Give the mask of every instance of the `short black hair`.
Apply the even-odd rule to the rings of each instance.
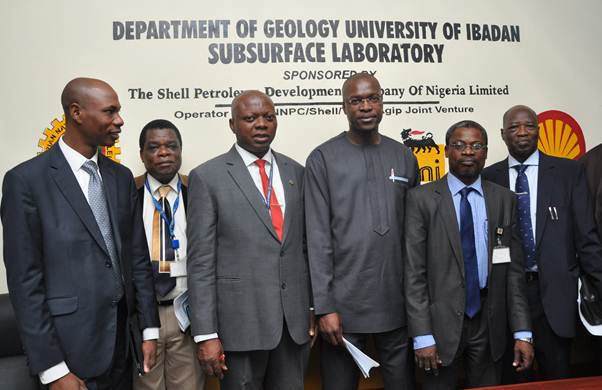
[[[176,135],[180,144],[180,147],[182,147],[182,138],[180,133],[177,127],[171,122],[167,120],[163,119],[155,119],[146,124],[142,129],[140,134],[139,141],[139,146],[141,151],[143,150],[146,139],[146,135],[149,130],[158,129],[171,129]]]
[[[463,120],[456,123],[451,126],[447,131],[445,137],[445,142],[446,146],[449,145],[449,141],[454,131],[459,128],[471,128],[478,129],[482,134],[485,145],[488,143],[488,138],[487,133],[484,127],[478,123],[474,121],[470,120]]]

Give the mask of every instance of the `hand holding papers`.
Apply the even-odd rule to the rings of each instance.
[[[365,378],[369,378],[369,372],[371,368],[380,366],[379,363],[372,359],[367,355],[343,337],[345,347],[351,355],[354,360]]]

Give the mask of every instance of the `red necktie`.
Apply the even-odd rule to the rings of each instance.
[[[270,200],[269,199],[270,206],[270,212],[273,226],[276,233],[280,241],[282,241],[283,233],[283,217],[281,208],[274,190],[272,186]],[[259,168],[262,185],[264,196],[266,199],[268,195],[268,177],[265,168],[266,160],[259,159],[254,162]]]

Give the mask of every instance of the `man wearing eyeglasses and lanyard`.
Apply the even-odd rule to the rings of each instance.
[[[339,389],[347,390],[357,388],[360,372],[344,346],[343,337],[360,349],[366,346],[368,338],[372,338],[379,353],[385,388],[391,390],[412,388],[413,377],[409,370],[407,332],[402,278],[402,246],[406,191],[420,183],[417,162],[411,151],[400,143],[379,133],[379,126],[384,111],[379,81],[366,73],[359,73],[346,80],[342,88],[344,112],[347,116],[349,129],[317,147],[306,160],[305,196],[309,260],[315,309],[319,320],[319,329],[324,341],[321,346],[321,368],[322,388],[326,390]]]
[[[193,337],[198,344],[197,355],[205,374],[220,377],[222,390],[302,390],[305,367],[309,353],[313,314],[310,310],[310,288],[305,250],[303,200],[303,167],[293,160],[272,150],[270,146],[276,134],[277,120],[273,102],[263,92],[249,90],[236,97],[232,102],[230,128],[236,137],[236,144],[226,153],[202,164],[190,172],[188,210],[188,280]]]
[[[135,178],[139,194],[138,198],[142,205],[144,226],[153,270],[154,282],[161,324],[158,335],[156,364],[150,372],[143,376],[134,378],[134,390],[163,390],[167,389],[202,390],[204,383],[203,373],[195,358],[196,347],[190,333],[181,331],[174,311],[174,299],[187,292],[186,267],[186,220],[187,176],[177,174],[181,166],[182,141],[180,132],[174,124],[167,120],[157,119],[146,124],[141,131],[139,141],[141,158],[147,170],[146,174]]]
[[[409,331],[414,340],[416,363],[426,371],[423,389],[456,389],[459,366],[464,365],[467,388],[496,385],[501,382],[502,360],[509,328],[514,334],[514,368],[522,371],[530,366],[533,356],[529,317],[526,299],[521,247],[516,226],[515,198],[511,192],[499,186],[481,179],[481,174],[487,155],[487,133],[481,125],[472,121],[461,121],[451,126],[447,132],[445,152],[449,163],[449,173],[443,178],[412,190],[408,193],[405,240],[407,255],[404,271]]]
[[[580,162],[549,156],[538,151],[539,127],[537,115],[530,107],[519,105],[511,108],[504,114],[501,135],[508,148],[509,157],[483,170],[483,177],[515,191],[518,198],[519,222],[525,255],[525,267],[527,283],[527,294],[532,321],[536,359],[544,379],[560,379],[570,376],[570,361],[571,339],[576,336],[577,316],[577,280],[580,273],[588,273],[598,292],[602,292],[602,248],[597,232],[584,169]],[[509,383],[533,378],[505,378]]]

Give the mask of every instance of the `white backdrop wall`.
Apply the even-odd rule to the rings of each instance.
[[[461,1],[312,1],[225,1],[212,3],[197,1],[121,1],[85,2],[69,0],[50,2],[1,0],[0,6],[3,22],[0,28],[1,70],[0,117],[3,151],[0,155],[0,179],[9,168],[33,156],[52,141],[43,131],[63,119],[59,96],[67,81],[80,75],[107,80],[119,94],[125,123],[115,156],[137,175],[144,171],[138,155],[138,134],[143,125],[156,117],[173,121],[183,134],[183,173],[230,148],[234,138],[228,127],[229,107],[234,91],[254,88],[270,93],[279,110],[279,126],[274,148],[303,163],[309,152],[320,143],[346,129],[346,119],[340,109],[342,77],[352,72],[371,71],[380,80],[388,105],[381,127],[382,133],[401,141],[400,131],[411,128],[416,138],[432,132],[435,142],[442,145],[446,128],[460,119],[473,119],[484,125],[490,133],[489,164],[506,156],[499,134],[502,113],[513,104],[528,104],[539,113],[556,109],[572,116],[582,129],[586,149],[602,142],[599,121],[602,116],[601,81],[602,48],[600,44],[602,4],[599,0]],[[239,63],[229,63],[229,57],[218,53],[233,47],[245,49]],[[276,54],[253,63],[252,50],[266,45]],[[349,27],[373,26],[367,37],[358,38]],[[6,292],[4,267],[0,267],[0,292]],[[471,94],[479,87],[493,94]],[[167,90],[182,94],[167,100]],[[314,79],[304,77],[313,71]]]

